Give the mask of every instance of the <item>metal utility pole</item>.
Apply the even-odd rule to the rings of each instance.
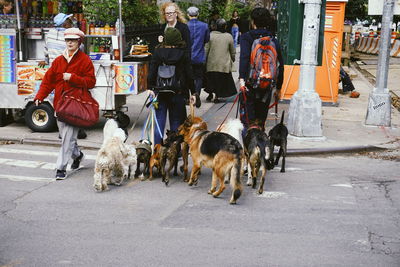
[[[300,69],[300,74],[299,87],[295,94],[291,98],[289,109],[288,126],[289,134],[300,137],[322,137],[321,112],[322,103],[318,94],[315,90],[317,57],[318,47],[319,29],[322,0],[299,0],[299,3],[304,3],[304,21],[302,37],[301,59],[299,63],[301,64]]]
[[[378,61],[377,69],[376,84],[369,96],[369,102],[367,111],[365,125],[387,126],[391,126],[391,99],[387,85],[389,65],[390,48],[391,28],[394,10],[394,0],[385,0],[384,2],[382,19],[381,40],[380,38]]]

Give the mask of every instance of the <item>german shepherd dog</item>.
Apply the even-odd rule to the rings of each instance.
[[[252,125],[247,131],[247,133],[244,139],[244,149],[248,164],[248,179],[247,184],[248,186],[252,185],[253,188],[256,188],[257,178],[260,170],[261,170],[260,183],[258,190],[258,194],[262,194],[265,180],[265,176],[268,169],[272,169],[270,161],[273,151],[271,148],[270,141],[266,133],[262,131],[260,125]]]
[[[195,118],[189,117],[180,129],[179,134],[183,135],[185,143],[190,144],[189,150],[193,161],[193,166],[188,184],[190,186],[197,184],[198,178],[198,173],[202,165],[213,169],[211,189],[207,192],[217,198],[225,189],[224,179],[225,175],[230,175],[230,182],[232,189],[230,204],[236,204],[237,199],[241,196],[242,188],[240,179],[242,172],[242,158],[243,150],[239,142],[233,137],[228,134],[217,132],[208,131],[206,123],[200,118]],[[219,187],[217,191],[217,183],[219,179]]]
[[[189,143],[187,143],[184,138],[184,140],[181,145],[181,152],[183,164],[180,168],[183,173],[183,179],[184,183],[189,181],[188,168],[189,146]],[[183,124],[179,126],[178,130],[178,134],[183,135],[183,133],[187,132],[191,129],[187,125],[193,124],[197,124],[203,122],[203,121],[200,117],[196,117],[193,115],[189,115]],[[207,130],[207,125],[205,122],[203,125],[204,129],[202,130]]]
[[[170,172],[174,167],[174,176],[178,175],[177,171],[178,159],[179,154],[181,150],[181,145],[183,141],[183,136],[179,135],[177,131],[173,131],[167,130],[166,134],[167,138],[163,142],[162,146],[165,148],[165,152],[162,154],[161,161],[161,170],[163,179],[162,179],[165,184],[168,185],[170,176]],[[167,161],[168,163],[168,167],[165,171]]]
[[[269,131],[269,136],[271,143],[272,151],[272,153],[275,146],[279,146],[280,148],[277,156],[275,160],[274,165],[278,165],[279,161],[279,159],[282,155],[282,164],[280,173],[281,172],[285,172],[285,163],[287,148],[287,142],[288,130],[286,126],[284,124],[284,113],[285,111],[283,109],[282,113],[281,122],[276,125]]]

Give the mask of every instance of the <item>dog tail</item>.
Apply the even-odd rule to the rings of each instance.
[[[241,179],[242,160],[240,155],[238,155],[233,166],[232,165],[230,176],[230,185],[232,189],[232,196],[230,202],[230,204],[236,204],[237,198],[238,200],[241,195],[242,191],[242,187],[240,177]]]
[[[282,114],[280,124],[283,124],[284,120],[285,109],[284,111],[283,109]]]

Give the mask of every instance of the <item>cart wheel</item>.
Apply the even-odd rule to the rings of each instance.
[[[117,122],[119,123],[119,127],[122,128],[126,128],[128,127],[130,123],[130,119],[128,115],[124,114],[124,113],[119,111],[118,113],[117,111],[116,118]]]
[[[37,132],[48,132],[52,131],[56,129],[56,120],[54,116],[54,111],[52,107],[48,104],[45,103],[38,106],[32,104],[26,109],[25,116],[25,121],[28,126],[32,131]]]

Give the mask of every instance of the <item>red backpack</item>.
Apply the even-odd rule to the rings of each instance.
[[[269,87],[272,82],[276,80],[277,72],[277,54],[275,42],[273,42],[272,37],[268,36],[264,36],[254,40],[252,46],[251,50],[250,63],[250,70],[249,81],[253,88],[258,88],[265,89]]]

